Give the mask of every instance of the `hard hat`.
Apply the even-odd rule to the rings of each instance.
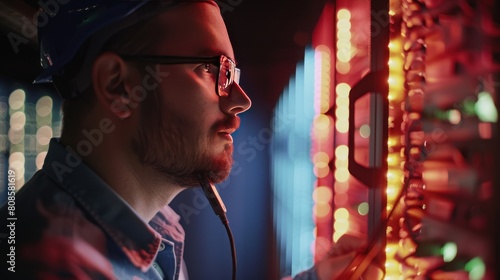
[[[66,65],[71,61],[84,42],[97,32],[110,25],[115,24],[126,18],[150,0],[143,0],[137,1],[127,0],[53,0],[44,3],[40,1],[40,11],[38,15],[38,37],[40,49],[40,57],[43,70],[41,74],[35,79],[34,83],[43,83],[52,82],[52,76],[56,74],[62,74]],[[89,46],[95,48],[100,46]]]
[[[41,64],[43,68],[42,73],[35,79],[33,83],[49,83],[53,81],[54,76],[60,76],[65,73],[65,67],[72,61],[79,50],[85,43],[86,52],[84,64],[79,67],[84,71],[91,69],[92,58],[99,54],[103,46],[109,38],[120,31],[181,2],[211,2],[215,0],[51,0],[47,1],[39,1],[40,9],[38,16],[38,35]],[[59,92],[63,98],[73,97],[84,91],[91,84],[90,75],[81,75],[76,79],[66,81],[65,92]],[[154,2],[156,6],[151,9],[141,9],[145,4]]]

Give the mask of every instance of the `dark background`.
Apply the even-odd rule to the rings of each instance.
[[[218,1],[230,35],[242,75],[240,83],[254,103],[251,110],[241,115],[242,123],[241,128],[234,136],[236,145],[257,136],[261,130],[271,128],[270,122],[274,106],[290,77],[294,73],[297,62],[303,59],[304,48],[310,43],[312,31],[326,0],[227,0]],[[264,143],[255,150],[256,157],[235,153],[235,160],[237,164],[227,182],[219,185],[219,189],[228,209],[228,217],[235,237],[238,259],[238,279],[278,279],[287,273],[279,271],[274,242],[272,211],[272,191],[270,181],[268,143]],[[229,244],[223,226],[204,201],[200,190],[188,190],[175,199],[171,206],[181,215],[181,219],[186,231],[186,245],[185,258],[191,279],[229,279],[231,267]],[[14,80],[21,83],[30,84],[40,71],[36,36],[31,37],[29,42],[20,44],[17,53],[13,47],[7,36],[13,32],[21,33],[23,26],[22,17],[32,20],[38,0],[0,0],[0,77]],[[52,86],[43,84],[43,88],[52,90]]]

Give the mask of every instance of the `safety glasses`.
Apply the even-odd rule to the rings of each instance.
[[[211,64],[218,67],[216,90],[215,90],[218,96],[223,97],[229,96],[234,82],[239,83],[240,73],[240,69],[235,67],[236,65],[234,61],[224,55],[209,57],[197,57],[175,56],[144,55],[121,55],[119,56],[126,60],[140,60],[148,63],[169,65],[176,64],[193,64],[202,63]]]

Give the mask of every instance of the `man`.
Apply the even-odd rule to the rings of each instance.
[[[37,82],[53,82],[65,100],[63,106],[63,127],[60,139],[52,139],[44,165],[16,196],[16,223],[15,272],[9,272],[6,279],[188,279],[183,257],[184,231],[178,222],[179,218],[168,205],[177,194],[186,188],[198,186],[201,179],[216,184],[226,179],[231,169],[233,144],[231,135],[239,126],[238,114],[250,109],[251,101],[237,83],[239,72],[235,67],[233,50],[218,7],[214,1],[117,1],[79,0],[61,4],[57,10],[41,13],[49,20],[39,25],[39,38],[44,71]],[[328,279],[339,274],[352,258],[353,254],[344,256],[339,262],[331,259],[300,275],[300,279]],[[1,218],[6,221],[7,211],[5,205],[1,210]]]

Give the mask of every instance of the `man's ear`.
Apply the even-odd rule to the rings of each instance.
[[[122,58],[114,53],[106,52],[98,56],[93,63],[92,74],[93,85],[95,94],[100,104],[118,118],[123,119],[130,117],[132,113],[131,99],[129,89],[132,87],[129,85],[131,76],[130,67],[126,64]]]

